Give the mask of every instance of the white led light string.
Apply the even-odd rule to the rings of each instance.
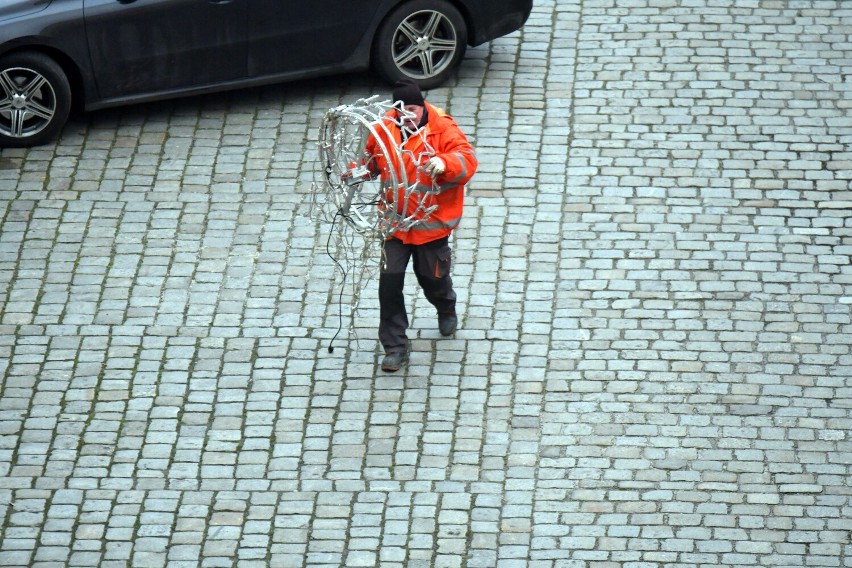
[[[415,115],[390,101],[379,101],[377,95],[348,105],[337,106],[328,110],[321,124],[318,143],[320,167],[315,173],[312,189],[312,217],[325,222],[329,228],[327,251],[334,262],[341,279],[339,293],[341,329],[345,298],[349,300],[349,333],[355,336],[354,317],[360,302],[360,295],[370,280],[376,277],[382,260],[382,243],[398,231],[406,231],[420,223],[426,223],[435,210],[434,195],[438,190],[433,181],[430,187],[422,185],[419,179],[409,179],[404,164],[414,162],[419,165],[426,163],[436,153],[426,140],[424,127],[411,134],[402,129],[404,121]],[[420,137],[423,150],[417,156],[403,146],[410,135]],[[381,172],[376,171],[377,156],[366,153],[367,142],[373,138],[375,151],[389,167]],[[403,133],[403,145],[395,144],[394,128]],[[404,165],[394,169],[393,164]]]

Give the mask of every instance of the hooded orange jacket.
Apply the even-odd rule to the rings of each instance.
[[[413,215],[423,193],[428,192],[424,200],[426,207],[437,205],[436,209],[424,219],[422,213],[417,216],[423,220],[404,231],[396,231],[392,236],[407,244],[420,245],[448,236],[458,225],[462,217],[465,185],[475,173],[478,163],[474,150],[451,116],[427,102],[428,121],[424,128],[424,132],[413,135],[403,144],[400,129],[391,124],[387,130],[378,129],[381,144],[372,135],[366,144],[366,152],[374,158],[371,167],[384,180],[390,179],[390,168],[396,168],[397,176],[402,178],[398,155],[393,151],[389,157],[379,150],[383,143],[386,148],[401,148],[403,152],[403,164],[406,177],[410,184],[416,180],[420,195],[410,195],[404,216]],[[434,179],[419,170],[433,155],[442,159],[445,164],[445,171]],[[397,204],[405,195],[404,188],[387,194],[388,201]],[[423,138],[435,153],[428,153]]]

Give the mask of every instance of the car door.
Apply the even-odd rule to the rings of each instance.
[[[245,78],[247,55],[246,21],[248,0],[83,0],[88,43],[94,72],[101,97],[105,99],[130,98],[137,95],[180,90]]]
[[[48,6],[51,0],[2,0],[0,3],[0,20],[12,17],[22,16],[34,12],[42,10]]]
[[[355,50],[371,23],[381,0],[250,0],[249,15],[249,73],[253,76],[284,74],[337,65],[354,56],[363,58],[365,64],[369,54],[355,54]]]

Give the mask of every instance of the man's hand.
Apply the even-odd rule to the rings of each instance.
[[[422,169],[427,175],[434,178],[440,175],[444,172],[446,167],[444,161],[440,158],[436,156],[429,159]]]
[[[342,173],[341,176],[341,180],[345,182],[349,186],[358,185],[372,178],[371,172],[366,165],[361,165],[359,166],[352,162],[349,170]]]

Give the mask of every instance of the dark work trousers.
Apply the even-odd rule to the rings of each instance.
[[[427,300],[435,307],[439,314],[455,314],[456,294],[453,289],[450,273],[451,263],[451,251],[447,237],[420,245],[408,245],[395,238],[386,239],[383,248],[383,259],[379,282],[380,317],[379,330],[379,338],[386,353],[405,351],[408,347],[408,339],[406,333],[409,323],[403,291],[405,275],[409,259],[413,257],[414,272]]]

